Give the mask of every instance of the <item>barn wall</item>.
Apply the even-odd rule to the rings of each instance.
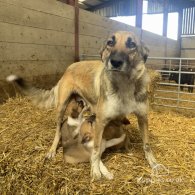
[[[74,60],[74,9],[73,7],[58,1],[54,0],[0,0],[0,101],[12,91],[5,81],[5,77],[10,74],[14,73],[26,78],[34,84],[39,87],[49,88],[54,85],[69,64],[71,64]],[[177,42],[165,38],[146,31],[117,22],[83,10],[80,10],[79,17],[80,27],[79,25],[80,54],[98,54],[104,40],[113,32],[120,30],[132,31],[145,41],[151,51],[150,56],[164,56],[168,55],[173,56],[178,56],[178,51]]]
[[[57,1],[53,0],[0,0],[0,75],[0,101],[8,93],[11,91],[9,86],[4,82],[6,76],[12,73],[15,73],[24,77],[41,87],[45,86],[45,88],[53,86],[67,66],[74,61],[74,11],[73,7]]]
[[[167,56],[168,57],[178,57],[180,53],[179,49],[179,45],[177,41],[169,39],[159,35],[137,28],[106,18],[100,16],[86,11],[84,10],[80,10],[80,54],[86,53],[87,54],[96,54],[97,56],[97,53],[102,45],[103,41],[113,32],[120,30],[132,31],[133,32],[143,40],[149,48],[150,50],[150,56],[161,57]]]
[[[183,37],[182,39],[181,56],[185,58],[195,58],[195,37]]]

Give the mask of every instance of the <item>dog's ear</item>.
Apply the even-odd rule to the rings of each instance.
[[[99,52],[101,57],[102,62],[104,62],[104,51],[106,48],[107,44],[105,43],[107,43],[106,39],[103,43],[101,48]]]
[[[140,53],[142,58],[144,62],[145,64],[149,55],[149,49],[142,40],[141,42],[140,49]]]

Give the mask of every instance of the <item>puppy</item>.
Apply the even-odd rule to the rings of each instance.
[[[80,129],[78,137],[78,142],[73,144],[68,148],[66,148],[64,155],[65,162],[72,163],[89,162],[92,153],[93,147],[94,138],[95,124],[95,115],[91,115],[91,116],[86,118],[82,123],[80,126]],[[101,145],[101,153],[103,153],[106,149],[107,148],[112,147],[117,145],[119,149],[125,145],[125,139],[126,135],[123,130],[123,125],[126,124],[124,125],[130,124],[127,118],[123,120],[121,120],[111,121],[107,126],[104,133],[103,138]],[[101,165],[101,167],[104,171],[105,173],[106,168]],[[109,173],[109,177],[111,176]]]
[[[101,154],[108,148],[120,144],[120,143],[124,145],[124,142],[126,135],[123,130],[122,126],[123,124],[122,120],[114,120],[116,121],[111,121],[105,128],[101,145]],[[85,119],[81,126],[79,135],[80,141],[90,153],[91,155],[93,150],[94,142],[95,124],[95,115],[93,115]]]
[[[68,146],[73,144],[76,143],[76,137],[78,136],[79,130],[83,120],[84,120],[82,117],[83,112],[87,109],[87,105],[86,104],[81,97],[76,94],[73,94],[71,98],[66,110],[63,123],[62,124],[61,139],[61,143],[63,148],[68,147]]]

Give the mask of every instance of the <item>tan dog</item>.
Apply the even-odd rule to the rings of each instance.
[[[119,31],[112,35],[108,40],[102,50],[101,56],[103,62],[97,61],[85,61],[75,63],[68,67],[63,76],[55,87],[51,90],[46,92],[32,88],[22,82],[20,78],[13,76],[9,77],[8,80],[17,83],[26,95],[30,95],[33,99],[37,99],[39,95],[38,104],[50,107],[56,105],[58,114],[57,127],[55,138],[48,155],[48,157],[53,157],[56,152],[57,144],[61,136],[61,128],[63,116],[71,96],[75,92],[80,95],[91,108],[92,112],[96,113],[96,118],[93,151],[91,157],[91,174],[93,179],[100,179],[102,174],[106,177],[108,176],[100,171],[101,153],[101,145],[104,129],[109,122],[119,117],[123,117],[128,114],[133,113],[137,116],[139,126],[143,139],[143,146],[146,158],[152,168],[157,167],[157,164],[149,145],[148,136],[148,119],[147,90],[149,79],[145,66],[145,62],[148,54],[148,50],[138,38],[132,33],[123,31]]]

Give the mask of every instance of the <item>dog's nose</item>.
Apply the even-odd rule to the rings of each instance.
[[[111,63],[114,68],[119,68],[123,63],[123,61],[119,60],[111,60]]]

